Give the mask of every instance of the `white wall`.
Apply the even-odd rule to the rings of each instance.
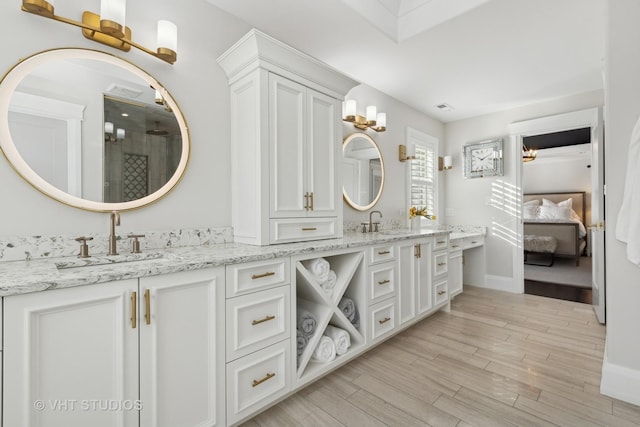
[[[524,193],[565,192],[585,191],[585,225],[590,224],[591,220],[590,210],[591,208],[591,170],[588,166],[592,163],[590,155],[579,155],[576,153],[572,156],[542,157],[539,152],[538,158],[534,161],[523,164],[523,179],[522,184]]]
[[[206,227],[227,226],[231,224],[229,202],[229,94],[227,80],[215,59],[250,29],[248,25],[203,1],[173,2],[154,2],[153,7],[149,7],[149,2],[129,1],[127,7],[127,25],[132,28],[133,40],[154,50],[156,42],[157,19],[171,19],[178,25],[178,60],[174,67],[135,49],[126,53],[85,39],[78,28],[22,12],[19,1],[1,1],[0,6],[0,24],[6,37],[1,41],[0,70],[4,73],[20,59],[43,50],[64,47],[81,47],[104,51],[123,58],[144,69],[168,89],[181,107],[189,125],[192,142],[192,154],[185,177],[168,196],[151,206],[123,214],[119,232],[174,229],[180,227]],[[0,198],[3,202],[0,217],[0,235],[81,234],[107,231],[109,215],[84,211],[61,204],[46,197],[34,189],[17,175],[5,159],[0,159]],[[83,10],[100,11],[100,0],[67,0],[55,3],[57,15],[79,19]]]
[[[606,203],[606,256],[606,310],[607,322],[606,359],[603,367],[601,392],[640,405],[640,335],[638,330],[640,323],[640,268],[627,261],[625,253],[627,247],[615,239],[617,215],[621,205],[626,169],[627,152],[632,130],[640,114],[640,57],[636,49],[640,44],[640,3],[636,0],[608,0],[605,87],[606,97],[605,120],[605,179],[607,188]]]
[[[407,127],[411,127],[417,130],[437,138],[442,152],[444,145],[444,127],[442,123],[419,112],[399,101],[373,88],[364,85],[360,85],[352,89],[347,95],[345,99],[353,99],[357,102],[359,114],[364,115],[364,110],[367,105],[376,105],[379,112],[387,112],[387,131],[379,133],[369,130],[365,132],[376,141],[382,153],[385,169],[385,180],[383,193],[381,199],[373,209],[381,211],[384,216],[383,220],[398,219],[404,226],[409,207],[406,200],[406,169],[410,163],[403,163],[398,160],[398,145],[405,144]],[[356,211],[344,202],[344,222],[352,221],[357,223],[368,221],[369,211],[365,212]],[[438,172],[441,180],[439,195],[441,211],[437,213],[437,217],[442,218],[444,194],[442,180],[443,172]],[[349,123],[345,122],[343,126],[344,137],[359,130]]]
[[[491,114],[445,124],[446,143],[442,154],[453,156],[453,169],[445,173],[446,208],[453,214],[444,218],[448,224],[465,224],[489,227],[486,241],[487,277],[486,286],[507,290],[513,278],[512,253],[515,242],[515,219],[511,214],[500,207],[489,206],[488,202],[493,193],[502,191],[511,192],[520,190],[515,187],[516,180],[515,171],[510,160],[516,155],[508,137],[508,124],[516,122],[603,105],[603,91],[595,91],[569,97],[548,101]],[[463,175],[462,162],[462,147],[465,143],[479,141],[495,137],[503,137],[504,176],[500,177],[465,179]]]

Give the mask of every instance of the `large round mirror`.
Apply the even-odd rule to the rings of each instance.
[[[343,197],[352,208],[362,211],[372,208],[381,197],[384,185],[384,163],[378,146],[371,137],[363,133],[353,133],[345,138],[343,144]]]
[[[155,201],[165,195],[178,183],[188,164],[190,142],[186,122],[174,99],[156,80],[135,65],[106,53],[81,49],[55,49],[36,54],[21,61],[6,73],[0,82],[0,148],[15,170],[37,190],[63,203],[88,210],[105,211],[134,209]]]

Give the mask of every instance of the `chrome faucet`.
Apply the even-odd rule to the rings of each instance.
[[[118,255],[117,250],[116,238],[115,231],[115,227],[120,225],[120,214],[116,211],[112,211],[110,215],[110,229],[109,244],[109,248],[108,255]]]
[[[378,213],[380,217],[381,218],[382,218],[382,214],[380,211],[376,210],[372,211],[371,210],[369,217],[369,232],[373,232],[374,231],[373,227],[372,216],[374,213]],[[376,224],[375,231],[378,231],[377,226],[377,222]]]

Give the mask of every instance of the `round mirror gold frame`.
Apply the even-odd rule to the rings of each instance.
[[[64,204],[86,210],[102,212],[111,211],[123,211],[139,208],[154,202],[168,194],[178,183],[184,174],[189,160],[190,150],[190,138],[187,123],[176,102],[161,84],[147,73],[135,65],[125,60],[104,52],[85,49],[63,48],[39,52],[22,60],[11,68],[0,80],[0,115],[2,122],[0,126],[0,150],[17,173],[26,181],[40,192]],[[46,181],[36,173],[20,154],[9,130],[8,116],[9,108],[13,93],[24,77],[37,67],[51,61],[66,59],[91,59],[119,67],[131,73],[156,90],[161,94],[168,108],[172,110],[178,123],[182,139],[180,158],[176,170],[166,183],[153,193],[135,200],[113,203],[89,200],[69,194]]]
[[[345,159],[345,152],[348,148],[350,144],[354,144],[358,138],[364,139],[371,147],[375,151],[380,162],[380,172],[381,172],[379,189],[377,193],[368,204],[361,204],[356,202],[348,193],[343,184],[343,197],[349,206],[358,211],[365,211],[372,208],[377,204],[381,197],[383,192],[385,179],[385,169],[382,155],[375,141],[367,134],[360,132],[356,132],[349,135],[343,140],[343,159]]]

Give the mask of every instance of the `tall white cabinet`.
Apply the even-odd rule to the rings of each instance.
[[[90,426],[221,426],[225,424],[224,401],[224,267],[87,286],[14,296],[4,298],[5,323],[12,326],[4,330],[4,388],[12,392],[4,394],[3,426],[49,426],[81,427]]]
[[[326,65],[256,30],[252,30],[217,60],[229,78],[231,111],[231,156],[232,218],[235,242],[262,245],[329,238],[342,236],[341,169],[338,165],[341,157],[342,133],[340,104],[345,94],[358,83],[342,75]]]

